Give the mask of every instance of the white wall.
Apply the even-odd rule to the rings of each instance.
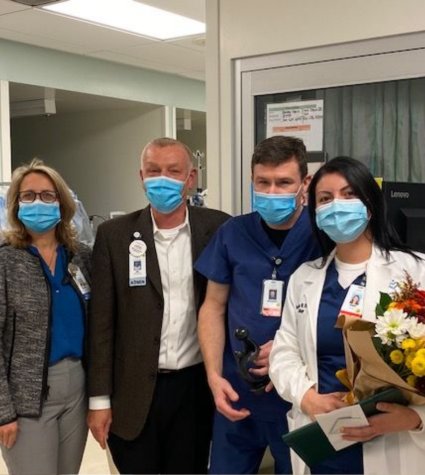
[[[95,214],[106,216],[113,210],[133,211],[146,205],[146,200],[139,180],[140,152],[148,141],[164,134],[164,112],[162,107],[144,105],[137,108],[61,114],[56,116],[14,119],[12,123],[12,163],[14,168],[36,156],[58,170],[83,203],[89,215]]]
[[[166,105],[196,110],[205,110],[205,88],[203,82],[170,74],[83,56],[9,41],[0,39],[0,79],[15,82],[61,89],[160,105]]]
[[[193,122],[190,130],[186,130],[180,129],[177,130],[177,139],[185,143],[194,153],[197,149],[205,153],[206,143],[206,128],[205,121],[198,120],[200,121]]]
[[[209,188],[214,189],[221,189],[220,196],[210,196],[209,205],[232,212],[232,186],[234,182],[232,155],[234,135],[233,102],[235,97],[232,59],[294,50],[421,31],[425,31],[425,2],[421,0],[337,0],[207,0],[207,29],[208,33],[206,71],[207,115],[207,152]]]
[[[192,113],[193,118],[190,130],[177,129],[176,138],[186,144],[194,152],[199,151],[204,154],[204,158],[201,160],[202,174],[202,180],[199,180],[199,172],[198,174],[197,181],[194,185],[194,191],[201,183],[203,189],[207,188],[207,171],[205,168],[206,156],[206,126],[205,113],[201,112]],[[193,160],[194,167],[197,167],[197,161]]]

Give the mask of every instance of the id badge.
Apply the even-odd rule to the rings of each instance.
[[[363,311],[363,304],[365,288],[363,285],[351,284],[349,288],[340,311],[340,314],[355,317],[361,318]]]
[[[279,280],[267,279],[263,280],[262,301],[260,313],[266,317],[281,317],[282,313],[282,299],[284,282]]]
[[[76,264],[70,263],[68,266],[68,271],[77,287],[85,300],[89,300],[91,295],[91,290],[90,286],[80,268]]]
[[[146,243],[138,238],[130,243],[129,250],[129,287],[146,286]]]

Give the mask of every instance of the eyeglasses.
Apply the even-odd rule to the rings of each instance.
[[[18,194],[20,202],[26,203],[30,203],[34,202],[37,196],[39,196],[41,200],[46,203],[52,203],[56,201],[58,197],[58,192],[49,190],[44,190],[38,193],[34,191],[30,190],[25,190],[27,191],[22,191]]]

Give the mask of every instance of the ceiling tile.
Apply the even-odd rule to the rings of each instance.
[[[133,56],[155,62],[159,62],[178,67],[184,69],[188,68],[196,70],[204,70],[204,55],[200,52],[173,44],[167,43],[161,43],[157,43],[128,48],[127,53]],[[117,51],[117,47],[112,50]]]
[[[40,47],[58,50],[70,53],[83,54],[80,46],[76,45],[71,45],[68,43],[63,43],[58,39],[54,39],[47,37],[42,37],[32,34],[25,33],[17,31],[0,28],[0,38],[12,41],[17,42],[28,44]]]
[[[3,15],[22,10],[29,9],[30,9],[30,7],[20,4],[15,3],[8,0],[0,0],[0,15]]]
[[[203,36],[197,36],[186,38],[184,38],[171,41],[173,45],[179,46],[191,49],[200,52],[201,54],[205,54],[205,41],[206,43],[205,35],[201,35]]]
[[[152,6],[200,21],[205,23],[205,1],[197,0],[135,0],[141,3],[147,4]]]

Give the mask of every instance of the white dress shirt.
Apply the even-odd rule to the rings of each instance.
[[[201,362],[202,358],[197,336],[197,330],[196,311],[194,299],[193,266],[190,225],[187,212],[185,222],[173,229],[159,229],[153,218],[153,231],[156,251],[160,270],[164,301],[164,309],[161,334],[159,361],[159,369],[181,369]]]
[[[187,211],[184,223],[172,229],[159,229],[152,215],[154,241],[160,270],[164,301],[164,306],[158,367],[162,369],[178,370],[202,362],[202,357],[197,336],[197,328],[196,311],[194,299],[193,266],[191,243],[191,234]],[[89,409],[105,409],[110,408],[110,396],[97,396],[89,398]]]

